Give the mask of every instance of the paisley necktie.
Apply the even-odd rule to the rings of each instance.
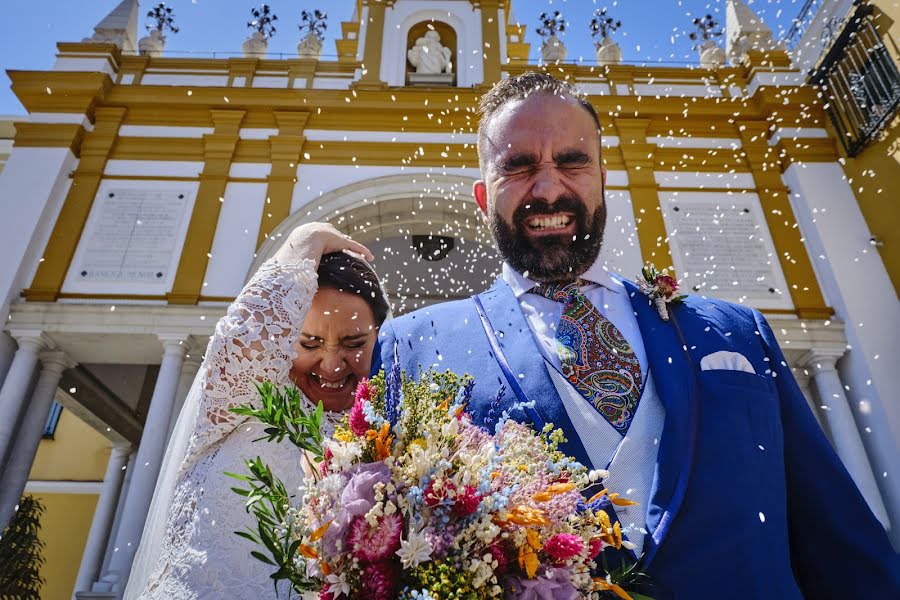
[[[591,285],[588,281],[578,280],[567,284],[544,284],[537,287],[535,292],[563,304],[562,315],[556,331],[556,342],[562,373],[584,398],[589,401],[621,435],[625,435],[636,412],[642,389],[642,371],[637,357],[619,329],[599,312],[580,290],[578,286]]]

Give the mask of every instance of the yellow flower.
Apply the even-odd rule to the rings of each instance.
[[[540,564],[537,553],[542,547],[539,534],[532,530],[526,530],[526,543],[519,548],[518,557],[519,566],[525,571],[527,577],[533,579],[536,575],[537,570]]]
[[[342,429],[337,429],[334,434],[335,439],[341,442],[348,443],[354,441],[355,437],[350,431]]]

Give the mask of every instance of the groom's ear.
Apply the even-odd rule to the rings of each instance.
[[[479,180],[473,183],[473,194],[478,205],[484,215],[487,215],[487,193],[485,183],[483,180]]]

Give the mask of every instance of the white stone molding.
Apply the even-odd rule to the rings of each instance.
[[[122,488],[127,463],[132,450],[131,446],[126,444],[113,445],[102,484],[99,490],[99,496],[74,587],[75,593],[90,591],[92,582],[98,577],[114,519],[116,508]]]
[[[297,47],[297,52],[300,59],[318,60],[321,54],[323,46],[323,39],[319,36],[313,33],[309,33],[301,39]]]
[[[0,530],[6,525],[14,514],[26,484],[42,437],[43,429],[50,411],[63,370],[76,366],[62,351],[45,351],[40,353],[41,370],[31,398],[17,428],[15,442],[5,467],[0,485]]]
[[[715,69],[721,66],[725,63],[726,56],[724,50],[716,44],[714,40],[707,40],[698,48],[700,63],[700,67],[708,69]]]
[[[809,369],[820,405],[818,412],[828,428],[834,448],[875,515],[886,528],[891,524],[875,479],[841,380],[836,368],[836,361],[844,355],[845,348],[814,348],[804,354],[797,362]]]

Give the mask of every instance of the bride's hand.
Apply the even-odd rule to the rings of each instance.
[[[366,247],[340,232],[329,223],[310,223],[299,226],[290,233],[284,243],[274,256],[282,264],[295,264],[301,260],[308,259],[314,260],[318,266],[319,261],[324,254],[343,251],[349,251],[360,255],[370,262],[374,260],[374,256]]]

